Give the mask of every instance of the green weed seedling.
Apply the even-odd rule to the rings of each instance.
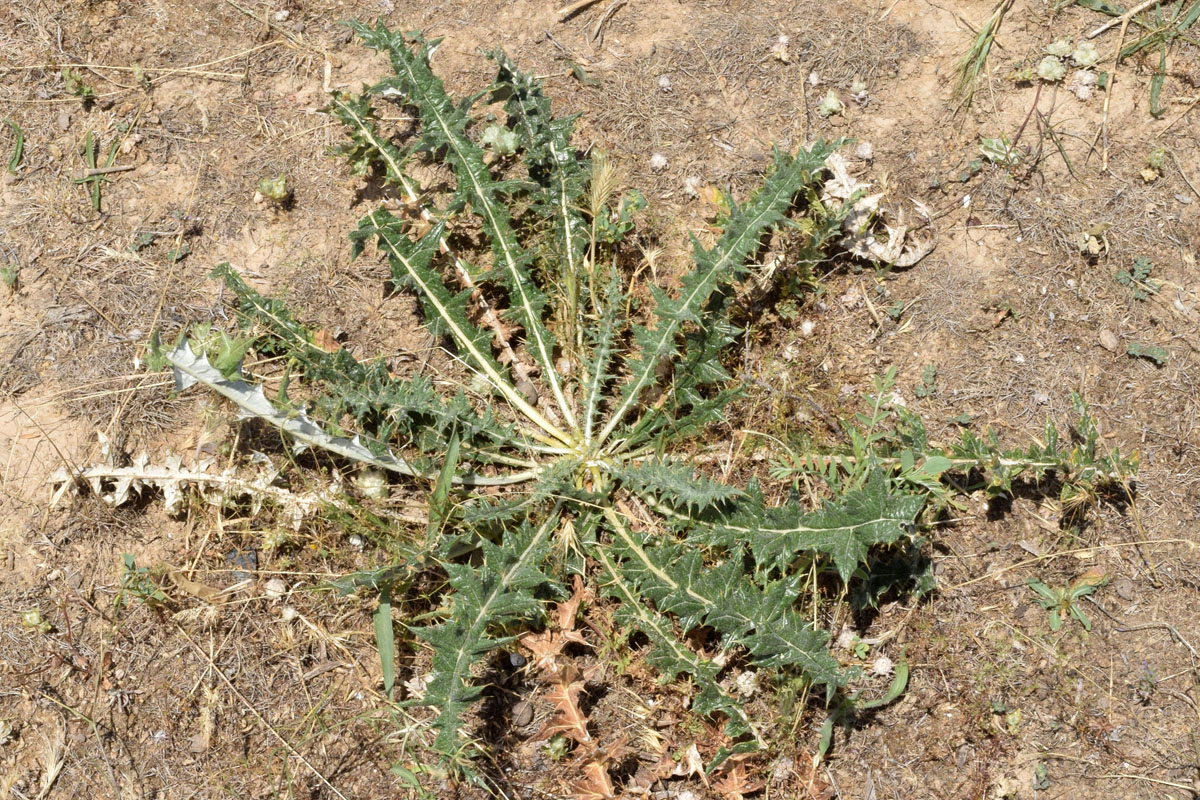
[[[1136,358],[1142,358],[1153,362],[1156,366],[1161,367],[1165,365],[1169,359],[1169,354],[1166,349],[1160,346],[1141,342],[1132,341],[1127,344],[1126,351],[1129,356]]]
[[[14,176],[18,174],[18,168],[22,160],[24,151],[24,133],[21,127],[14,121],[6,118],[2,121],[9,127],[12,132],[14,140],[12,154],[8,162],[7,168],[9,173]]]
[[[1064,620],[1069,616],[1077,620],[1089,632],[1092,627],[1090,619],[1078,603],[1083,597],[1093,593],[1106,582],[1106,576],[1098,570],[1090,570],[1068,586],[1055,589],[1035,578],[1028,578],[1026,583],[1036,594],[1039,602],[1047,611],[1050,630],[1056,632],[1060,630]]]
[[[987,138],[982,138],[979,147],[981,153],[987,161],[997,165],[1010,167],[1015,166],[1022,160],[1022,154],[1004,133],[997,137]]]
[[[127,597],[132,597],[155,609],[161,609],[169,606],[170,600],[158,585],[155,572],[144,566],[138,566],[134,555],[127,553],[123,555],[123,568],[120,588],[114,600],[114,609],[119,610],[125,605]]]
[[[1115,273],[1115,278],[1118,283],[1129,288],[1132,292],[1134,299],[1139,300],[1145,300],[1151,295],[1157,294],[1161,288],[1161,284],[1149,278],[1154,265],[1148,257],[1138,257],[1134,261],[1129,270],[1122,270]]]
[[[936,385],[937,367],[933,364],[929,364],[923,369],[920,384],[914,388],[914,395],[918,398],[922,399],[932,397],[938,393],[938,389]]]
[[[92,86],[87,83],[79,71],[70,67],[63,67],[61,70],[61,76],[64,82],[64,87],[68,94],[73,95],[86,102],[95,98],[96,94]]]
[[[81,149],[81,153],[89,170],[93,174],[86,174],[81,178],[74,179],[74,183],[81,184],[85,183],[90,184],[90,190],[91,204],[94,211],[99,213],[101,206],[101,186],[110,179],[102,172],[98,173],[94,172],[99,168],[97,160],[97,145],[93,132],[89,130]],[[102,168],[106,169],[112,167],[115,161],[120,141],[114,140],[110,146]]]

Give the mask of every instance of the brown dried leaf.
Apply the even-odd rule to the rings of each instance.
[[[574,575],[574,590],[570,599],[563,603],[557,604],[555,616],[560,631],[574,631],[576,617],[579,608],[587,593],[581,575]]]
[[[745,764],[737,760],[714,785],[714,789],[726,800],[744,800],[745,795],[754,793],[763,789],[766,781],[750,781],[747,776]]]
[[[327,329],[321,328],[313,333],[313,345],[328,353],[335,353],[341,349],[341,345],[337,340],[333,333]]]
[[[555,714],[534,738],[535,742],[561,733],[581,744],[591,743],[592,739],[587,728],[588,719],[579,706],[579,696],[585,685],[585,681],[574,666],[567,666],[556,673],[554,677],[555,682],[546,696],[555,705]]]
[[[576,800],[609,800],[615,797],[615,789],[606,766],[600,763],[593,761],[584,765],[581,771],[585,777],[571,785],[571,789]]]
[[[565,645],[569,642],[588,644],[582,634],[574,631],[575,619],[580,605],[586,593],[581,576],[576,576],[574,592],[569,600],[558,604],[554,615],[559,630],[525,634],[519,637],[518,642],[529,649],[533,655],[532,661],[534,668],[540,671],[545,680],[556,680],[555,675],[562,667],[558,660]]]
[[[708,781],[704,768],[704,762],[695,743],[692,743],[684,753],[682,759],[676,766],[670,775],[677,776],[685,776],[698,775],[707,787]]]
[[[616,796],[616,791],[608,771],[610,765],[620,759],[625,754],[627,737],[623,736],[604,747],[596,747],[575,762],[584,778],[571,785],[575,800],[610,800]]]

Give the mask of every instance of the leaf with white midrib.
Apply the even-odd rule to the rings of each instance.
[[[454,591],[452,615],[446,623],[430,628],[412,627],[413,633],[430,643],[434,650],[432,665],[434,676],[427,686],[425,696],[410,705],[434,705],[440,712],[433,725],[438,732],[435,747],[444,754],[456,751],[463,714],[482,692],[482,687],[470,683],[471,667],[485,654],[511,640],[511,636],[489,636],[489,630],[542,614],[542,603],[531,594],[533,589],[550,581],[539,569],[547,554],[549,534],[559,522],[557,507],[535,531],[509,531],[502,543],[497,546],[485,539],[480,540],[483,556],[480,565],[456,564],[445,565]]]
[[[460,191],[466,191],[474,211],[481,219],[515,302],[513,310],[524,327],[535,358],[542,366],[543,374],[569,425],[574,426],[574,412],[564,393],[554,366],[554,339],[540,318],[546,299],[528,276],[528,256],[517,241],[507,209],[502,199],[496,197],[496,186],[482,159],[482,152],[450,118],[456,114],[440,82],[428,65],[428,45],[415,54],[397,35],[388,32],[381,22],[376,32],[360,25],[355,26],[366,44],[378,50],[387,50],[397,76],[407,92],[407,100],[417,107],[428,135],[432,126],[437,141],[445,148],[445,156],[455,169]]]
[[[638,329],[637,341],[641,351],[637,360],[630,363],[631,377],[623,389],[621,401],[597,438],[603,444],[623,420],[645,389],[654,383],[659,359],[676,354],[675,341],[685,321],[696,319],[718,284],[741,274],[745,268],[745,260],[758,243],[765,230],[780,221],[795,195],[822,165],[832,146],[819,142],[809,151],[801,150],[795,158],[777,152],[774,169],[761,190],[734,215],[718,243],[710,250],[705,249],[693,235],[692,242],[696,270],[687,276],[677,300],[669,300],[660,294],[662,300],[657,308],[658,324],[654,329]]]

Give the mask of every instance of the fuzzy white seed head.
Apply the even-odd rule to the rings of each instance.
[[[1060,81],[1066,76],[1066,67],[1058,57],[1052,56],[1047,56],[1040,61],[1037,68],[1038,77],[1048,82],[1055,82]]]

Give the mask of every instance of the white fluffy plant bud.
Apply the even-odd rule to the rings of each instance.
[[[365,496],[372,499],[382,499],[387,497],[389,493],[387,476],[383,471],[375,468],[368,467],[361,470],[354,478],[354,483]]]
[[[1049,82],[1057,82],[1062,80],[1066,74],[1066,68],[1061,59],[1055,56],[1047,56],[1039,62],[1037,69],[1037,74],[1040,79]]]

